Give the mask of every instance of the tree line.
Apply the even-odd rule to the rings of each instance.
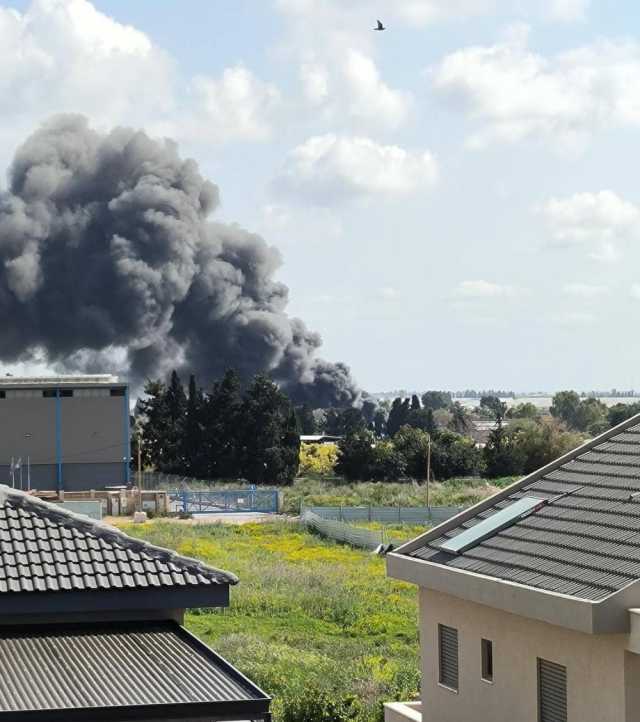
[[[322,433],[342,437],[337,449],[326,455],[314,450],[302,455],[306,467],[327,469],[350,480],[425,480],[429,464],[431,477],[439,480],[467,476],[504,477],[529,473],[579,445],[582,441],[640,412],[640,403],[608,407],[595,398],[583,398],[573,391],[557,392],[548,414],[528,402],[509,407],[496,395],[483,395],[472,413],[447,392],[435,390],[379,403],[366,398],[359,408],[317,410],[306,406],[295,407],[268,377],[259,375],[245,385],[233,369],[206,391],[198,387],[196,379],[191,375],[186,391],[178,374],[173,372],[168,382],[150,381],[137,408],[133,450],[141,437],[144,462],[160,471],[207,479],[245,479],[253,483],[289,484],[298,472],[300,456],[300,435]],[[475,419],[489,419],[494,423],[484,444],[477,444],[471,434]]]
[[[207,391],[198,387],[195,377],[191,375],[186,393],[178,374],[174,370],[167,385],[161,381],[150,381],[145,388],[145,396],[137,404],[134,444],[140,443],[145,462],[160,471],[205,479],[245,479],[253,483],[290,484],[298,472],[300,442],[295,412],[287,396],[267,376],[257,375],[245,387],[235,370],[230,370]]]

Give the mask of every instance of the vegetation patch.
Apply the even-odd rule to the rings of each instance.
[[[382,702],[416,698],[419,685],[417,594],[414,586],[387,578],[382,558],[310,535],[297,523],[275,522],[237,526],[216,524],[191,526],[169,521],[158,521],[148,524],[123,526],[128,533],[238,574],[241,583],[232,589],[229,610],[190,610],[186,625],[205,642],[210,644],[274,697],[273,711],[277,722],[327,722],[383,720]]]

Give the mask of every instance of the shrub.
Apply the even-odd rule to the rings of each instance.
[[[304,475],[331,476],[335,473],[335,468],[338,458],[338,448],[336,444],[314,444],[302,443],[300,451],[300,459],[299,474]]]

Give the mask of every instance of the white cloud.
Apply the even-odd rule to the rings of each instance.
[[[271,135],[271,124],[281,102],[281,97],[277,88],[272,84],[262,82],[251,71],[240,65],[235,67],[225,69],[219,79],[200,75],[193,78],[191,85],[193,103],[192,116],[187,123],[194,138],[217,136],[224,140],[267,140]]]
[[[276,5],[288,20],[288,32],[281,51],[288,61],[297,65],[303,98],[309,105],[313,113],[310,120],[322,119],[327,122],[338,122],[343,126],[350,123],[361,131],[365,128],[397,129],[406,123],[414,100],[409,92],[393,87],[383,78],[375,58],[379,43],[374,42],[378,34],[371,31],[375,20],[371,15],[371,8],[360,2],[346,4],[324,0],[279,0]]]
[[[582,311],[563,311],[552,316],[551,319],[554,323],[564,326],[570,327],[591,325],[598,319],[594,314]]]
[[[131,27],[120,24],[98,11],[86,0],[35,0],[24,13],[0,6],[0,111],[4,119],[14,118],[31,120],[45,112],[80,111],[95,115],[105,122],[120,120],[124,112],[166,111],[172,68],[168,56],[155,46],[145,34]]]
[[[391,17],[404,21],[411,25],[421,26],[440,21],[456,19],[464,19],[489,13],[496,9],[496,0],[396,0],[391,9]]]
[[[384,83],[380,76],[378,69],[373,59],[359,51],[351,49],[347,52],[346,59],[342,61],[343,75],[348,101],[347,107],[350,114],[356,119],[376,121],[389,127],[394,128],[399,127],[405,120],[408,114],[411,102],[409,94],[394,90]]]
[[[640,71],[640,44],[634,41],[622,42],[598,42],[547,58],[529,49],[526,31],[510,34],[506,41],[490,46],[472,46],[450,53],[431,71],[434,87],[456,107],[461,108],[480,128],[467,139],[470,146],[481,148],[492,142],[516,142],[531,138],[541,138],[550,141],[563,150],[581,149],[595,132],[611,128],[640,126],[640,86],[637,81]]]
[[[580,21],[585,19],[590,5],[590,0],[550,0],[549,13],[550,18],[556,20],[563,22]]]
[[[342,123],[351,121],[373,127],[395,129],[403,125],[408,118],[413,100],[410,93],[394,89],[385,83],[373,58],[364,51],[351,47],[347,47],[339,52],[306,54],[300,66],[299,72],[304,98],[315,111],[320,111],[325,119],[331,122],[338,121]]]
[[[422,27],[440,22],[457,21],[495,14],[521,16],[536,16],[562,22],[580,20],[584,19],[590,0],[395,0],[377,8],[368,0],[349,0],[348,4],[343,0],[277,0],[276,6],[283,12],[295,16],[326,16],[327,12],[340,12],[343,18],[347,17],[358,21],[366,30],[370,30],[371,18],[378,13],[382,13],[381,18],[391,31],[398,24],[414,27]]]
[[[474,299],[503,298],[512,297],[516,294],[516,290],[513,286],[494,283],[483,280],[467,280],[459,283],[454,290],[454,296],[461,299]]]
[[[603,261],[613,261],[619,257],[619,246],[621,242],[640,235],[640,207],[623,199],[611,190],[605,190],[596,193],[584,192],[561,198],[551,198],[539,210],[547,222],[556,244],[562,246],[583,245],[590,249],[589,254],[593,259]]]
[[[640,283],[636,283],[631,285],[630,293],[631,297],[640,300]]]
[[[387,286],[379,289],[378,293],[379,297],[387,301],[392,301],[398,299],[400,295],[398,290],[393,287]]]
[[[413,153],[395,145],[381,145],[366,137],[326,135],[312,137],[289,153],[283,169],[274,182],[275,188],[286,195],[303,197],[307,200],[320,205],[331,205],[356,198],[376,195],[383,196],[402,196],[432,187],[437,180],[438,172],[436,160],[429,152]]]
[[[571,283],[563,285],[563,293],[569,296],[586,299],[594,299],[606,295],[609,291],[608,286],[582,283]]]
[[[61,112],[83,113],[99,125],[110,126],[120,123],[143,126],[153,133],[168,133],[180,140],[196,138],[207,143],[234,140],[262,140],[268,137],[273,114],[279,100],[279,93],[273,86],[260,81],[242,66],[227,68],[218,79],[206,76],[182,77],[171,57],[144,33],[133,27],[119,23],[97,9],[87,0],[34,0],[23,13],[0,5],[0,113],[3,120],[0,137],[6,160],[16,144],[48,115]]]

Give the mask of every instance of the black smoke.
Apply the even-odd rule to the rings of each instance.
[[[84,117],[59,115],[43,125],[17,150],[9,174],[9,190],[0,195],[0,359],[6,362],[25,360],[43,351],[49,363],[61,369],[91,371],[112,369],[115,363],[138,384],[176,367],[196,374],[204,384],[220,376],[226,368],[235,367],[246,377],[266,371],[297,401],[319,406],[352,404],[360,395],[347,367],[316,358],[322,340],[299,320],[287,316],[288,288],[273,279],[281,260],[278,252],[260,237],[238,227],[209,221],[219,201],[218,187],[201,177],[195,161],[181,159],[174,142],[150,139],[144,132],[119,127],[105,135],[92,129]]]

